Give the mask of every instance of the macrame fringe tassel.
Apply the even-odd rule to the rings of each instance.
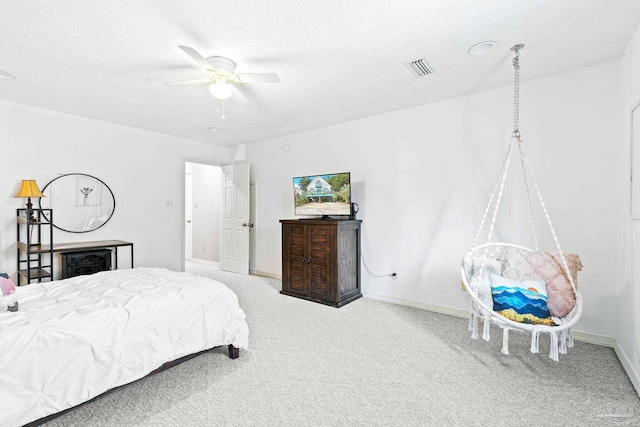
[[[474,315],[473,311],[470,311],[469,318],[468,330],[471,332],[473,329],[473,319]]]
[[[574,346],[573,332],[573,328],[571,327],[572,328],[568,328],[567,333],[568,336],[567,345],[568,348],[573,348]]]
[[[504,328],[503,331],[503,346],[501,352],[506,355],[510,354],[509,353],[508,345],[509,339],[509,328]]]
[[[478,328],[478,316],[474,314],[473,313],[472,324],[472,334],[471,338],[475,340],[477,340],[479,339]]]
[[[488,341],[490,340],[490,322],[488,318],[485,318],[484,321],[483,334],[482,336],[483,340]]]
[[[562,354],[567,354],[567,331],[563,330],[560,335],[560,342],[559,353]]]
[[[535,354],[539,353],[539,331],[535,330],[532,331],[531,345],[530,352]]]
[[[549,357],[556,362],[559,361],[558,346],[558,340],[557,333],[555,332],[550,332],[550,352]]]

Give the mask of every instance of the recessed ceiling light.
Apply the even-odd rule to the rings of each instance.
[[[216,127],[210,127],[209,126],[208,131],[213,132],[220,132],[220,129]]]
[[[0,71],[0,79],[10,80],[15,78],[14,76],[6,72],[2,71]]]
[[[494,41],[484,41],[474,45],[467,50],[470,55],[477,56],[487,53],[495,47],[497,43]]]

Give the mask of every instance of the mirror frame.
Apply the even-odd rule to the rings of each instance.
[[[109,217],[99,226],[94,229],[85,231],[78,231],[68,230],[61,227],[50,221],[45,212],[46,211],[41,211],[46,221],[50,223],[54,227],[62,231],[73,233],[86,233],[91,232],[97,230],[106,224],[112,218],[116,208],[116,200],[114,195],[112,191],[108,185],[101,180],[94,176],[88,174],[80,173],[69,173],[65,174],[62,174],[51,180],[42,188],[42,192],[44,195],[45,190],[53,183],[57,180],[69,176],[85,176],[94,179],[102,184],[108,190],[111,195],[113,202],[113,208],[111,213]],[[41,199],[39,199],[39,208],[42,209]]]

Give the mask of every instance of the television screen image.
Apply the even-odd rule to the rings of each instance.
[[[293,178],[293,189],[295,204],[295,215],[320,215],[324,216],[341,215],[350,215],[350,205],[351,201],[350,192],[350,173],[338,173],[297,177]]]

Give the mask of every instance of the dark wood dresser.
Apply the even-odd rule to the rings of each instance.
[[[281,220],[282,228],[282,294],[296,297],[336,307],[340,307],[362,296],[360,282],[360,252],[361,220],[305,219],[303,220]]]

